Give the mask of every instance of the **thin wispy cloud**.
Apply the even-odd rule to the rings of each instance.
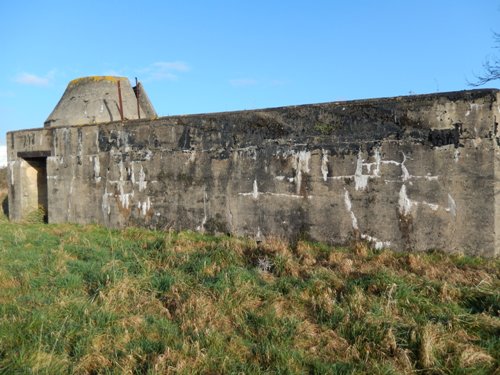
[[[236,87],[243,87],[254,86],[258,83],[257,80],[250,78],[241,78],[237,79],[231,79],[229,82],[231,86]]]
[[[188,72],[190,69],[189,65],[184,62],[180,61],[173,61],[169,62],[163,61],[153,63],[147,67],[142,69],[139,69],[138,72],[143,75],[142,80],[147,81],[173,80],[177,80],[179,78],[179,74]]]
[[[42,76],[25,72],[18,74],[14,79],[14,81],[20,84],[27,85],[43,87],[44,86],[48,86],[52,81],[55,75],[55,71],[53,70]]]
[[[180,61],[176,61],[172,62],[156,62],[151,65],[161,70],[168,70],[182,72],[186,72],[190,70],[189,66],[185,63]]]
[[[283,86],[288,84],[288,80],[276,79],[271,80],[267,79],[259,79],[259,80],[252,78],[238,78],[229,80],[229,84],[234,87],[246,87],[257,86],[270,87]]]
[[[45,77],[41,77],[33,74],[27,73],[22,73],[15,77],[15,82],[26,85],[41,86],[47,86],[49,83],[49,79]]]
[[[287,80],[273,79],[275,80],[271,80],[269,84],[272,86],[283,86],[288,84],[288,82]]]

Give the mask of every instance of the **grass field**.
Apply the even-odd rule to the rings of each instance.
[[[271,239],[258,245],[250,239],[214,237],[188,232],[158,232],[132,228],[118,231],[96,226],[25,224],[13,224],[0,217],[0,373],[11,374],[107,373],[111,374],[218,373],[277,374],[297,373],[370,374],[426,373],[439,374],[497,374],[500,357],[500,261],[458,256],[446,256],[438,252],[423,254],[397,253],[371,250],[361,243],[345,248],[334,248],[319,244],[300,242],[293,248],[278,239]]]

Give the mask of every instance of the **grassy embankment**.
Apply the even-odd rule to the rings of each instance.
[[[194,233],[157,232],[131,228],[119,231],[94,226],[27,224],[13,224],[0,217],[0,373],[117,373],[359,373],[382,374],[417,372],[467,374],[494,373],[500,361],[500,332],[499,261],[431,253],[415,254],[372,251],[362,244],[355,244],[350,248],[335,248],[300,241],[294,249],[276,238],[258,245],[247,239],[206,236]]]

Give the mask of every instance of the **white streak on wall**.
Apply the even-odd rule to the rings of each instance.
[[[421,204],[430,208],[431,210],[436,211],[438,210],[440,206],[438,204],[434,204],[426,202],[427,201],[422,201]]]
[[[125,192],[125,186],[127,186],[126,178],[131,174],[130,170],[124,166],[122,159],[118,164],[119,176],[119,180],[106,180],[110,184],[115,185],[119,192],[113,196],[119,199],[121,207],[128,209],[130,205],[131,200],[134,196],[133,184],[132,187],[132,192],[128,193]],[[139,201],[138,206],[139,210],[143,209]],[[100,180],[100,176],[99,178],[98,182]]]
[[[472,144],[473,142],[474,147],[476,147],[476,148],[480,146],[482,142],[482,140],[478,135],[476,138],[472,139]],[[474,128],[476,132],[478,131],[476,130],[478,129]]]
[[[97,155],[95,156],[93,156],[93,164],[94,176],[95,182],[100,182],[101,179],[100,174],[100,163],[99,156]]]
[[[125,182],[125,178],[124,177],[126,172],[123,163],[123,162],[120,158],[120,161],[118,165],[119,169],[119,180],[117,181],[116,182],[121,193],[123,193],[123,186]]]
[[[145,179],[146,176],[142,164],[139,173],[139,179],[138,183],[139,191],[141,191],[145,190],[147,185],[147,181]]]
[[[353,175],[339,175],[341,176],[336,176],[328,177],[328,179],[333,180],[342,180],[347,179],[351,180],[355,178],[355,176]]]
[[[189,157],[185,164],[186,165],[190,163],[194,163],[196,159],[196,151],[194,150],[187,150],[182,152],[184,152],[190,153],[189,154]]]
[[[375,179],[381,177],[381,168],[380,168],[382,164],[392,164],[401,165],[401,163],[391,160],[387,161],[381,160],[380,149],[375,149],[374,156],[373,155],[374,161],[370,163],[365,163],[362,157],[361,150],[359,153],[356,162],[356,167],[355,171],[353,175],[345,175],[326,177],[323,175],[324,180],[328,179],[335,180],[339,180],[350,179],[355,181],[355,188],[357,191],[366,189],[367,186],[370,179]],[[363,174],[363,168],[366,168],[368,174]]]
[[[142,216],[146,216],[147,212],[150,210],[151,206],[151,202],[149,196],[148,196],[145,202],[138,202],[138,207],[142,215]]]
[[[359,225],[356,217],[352,209],[352,202],[349,195],[348,191],[344,187],[344,201],[346,208],[349,213],[351,217],[352,227],[355,231],[359,231]],[[363,239],[373,243],[375,249],[381,249],[385,247],[389,247],[392,243],[389,241],[382,241],[370,235],[361,233],[360,236]]]
[[[390,164],[400,166],[401,164],[400,162],[393,160],[383,160],[382,159],[381,164]]]
[[[131,162],[130,169],[130,177],[132,184],[135,184],[135,173],[134,162]]]
[[[287,177],[283,176],[275,176],[275,179],[279,181],[282,181]]]
[[[362,173],[363,165],[363,161],[364,161],[361,156],[361,152],[359,152],[357,161],[356,170],[354,175],[355,187],[356,190],[363,190],[367,187],[368,179],[369,175],[363,175]]]
[[[238,193],[238,195],[243,196],[251,196],[254,200],[258,199],[260,195],[266,195],[282,197],[295,198],[305,198],[304,196],[297,194],[278,193],[268,192],[262,192],[258,190],[258,184],[256,178],[253,183],[253,188],[251,192],[243,193]],[[312,198],[312,196],[307,196],[308,200]]]
[[[355,216],[353,211],[352,210],[352,203],[348,192],[347,189],[344,188],[344,202],[347,210],[350,214],[352,223],[352,226],[354,230],[359,230],[357,219]]]
[[[124,169],[123,161],[120,159],[118,166],[119,168],[119,181],[122,182],[124,181],[125,167]]]
[[[120,131],[118,135],[118,138],[121,142],[121,144],[125,152],[129,152],[130,151],[130,147],[128,143],[128,132],[122,131]]]
[[[67,198],[67,211],[66,209],[67,214],[67,218],[70,222],[71,218],[71,214],[73,213],[74,215],[75,210],[73,209],[74,210],[70,209],[73,207],[72,201],[73,195],[74,197],[73,191],[74,183],[76,178],[75,173],[76,172],[75,168],[72,168],[72,176],[70,181],[69,192]]]
[[[433,175],[428,174],[424,176],[420,175],[411,175],[408,170],[406,166],[407,157],[403,152],[403,161],[399,162],[394,160],[380,160],[380,164],[384,165],[385,164],[390,164],[400,166],[401,170],[401,174],[400,179],[396,180],[385,180],[384,179],[385,183],[398,182],[404,182],[413,180],[417,179],[424,179],[428,181],[437,181],[439,178],[439,176]]]
[[[129,207],[130,199],[134,197],[134,191],[133,191],[130,193],[124,193],[122,185],[119,185],[120,194],[119,195],[120,202],[122,207],[126,209],[130,208]]]
[[[449,193],[448,196],[448,207],[447,211],[449,211],[452,215],[456,217],[456,203],[452,196]]]
[[[254,200],[258,199],[259,195],[257,180],[255,179],[253,183],[253,187],[252,196]]]
[[[306,197],[305,197],[301,195],[291,194],[281,193],[263,192],[259,192],[260,195],[266,195],[283,197],[287,197],[296,199],[300,199],[304,198],[311,199],[314,197],[309,195]]]
[[[104,193],[102,197],[102,203],[101,205],[102,211],[105,216],[109,216],[111,212],[111,208],[109,202],[109,195],[106,186]]]
[[[470,106],[470,110],[473,111],[478,111],[482,109],[483,105],[481,104],[475,103],[471,103]]]
[[[403,160],[400,165],[401,167],[402,172],[402,176],[401,176],[403,183],[411,178],[411,176],[406,166],[405,165],[406,160],[406,156],[403,152]]]
[[[326,182],[328,178],[328,155],[327,151],[323,150],[322,151],[321,172],[322,172],[323,178],[324,181]]]
[[[373,245],[376,250],[380,250],[384,248],[390,247],[391,243],[390,241],[382,241],[378,239],[375,237],[365,234],[361,234],[360,236],[361,238],[370,242],[374,244]]]
[[[9,161],[8,164],[10,178],[10,182],[11,186],[14,186],[15,179],[14,172],[14,166],[16,162],[14,161]]]
[[[425,176],[412,176],[412,178],[419,179],[424,179],[428,181],[437,181],[439,178],[439,176],[433,176],[429,174]]]
[[[206,190],[206,186],[204,189],[203,201],[204,215],[204,216],[201,223],[196,229],[199,231],[204,231],[204,226],[206,223],[208,219],[207,204],[208,196]]]
[[[399,211],[402,215],[406,215],[410,214],[413,203],[407,196],[406,187],[404,183],[401,187],[399,194],[399,198],[398,202],[399,206]]]
[[[436,211],[440,209],[444,209],[445,211],[450,212],[455,216],[455,207],[453,199],[449,194],[448,197],[448,208],[445,208],[437,204],[427,202],[425,200],[420,202],[410,199],[407,194],[405,184],[403,184],[399,193],[399,198],[398,202],[399,206],[399,212],[403,215],[407,215],[411,213],[412,208],[421,205],[429,208],[434,211]]]
[[[371,175],[368,177],[380,177],[380,166],[382,162],[381,158],[380,151],[377,147],[374,151],[374,162],[368,163],[363,163],[363,165],[367,168],[367,172]],[[372,166],[376,166],[375,167],[373,171],[373,176],[371,170]]]
[[[299,195],[301,190],[302,176],[303,173],[309,173],[310,169],[309,164],[311,155],[310,151],[299,151],[296,155],[294,162],[294,168],[296,172],[295,180],[296,184],[296,191]]]

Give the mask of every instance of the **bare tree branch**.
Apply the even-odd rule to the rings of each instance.
[[[492,58],[488,58],[483,64],[484,73],[479,75],[475,75],[475,81],[468,81],[468,85],[475,87],[481,86],[491,81],[498,80],[500,79],[500,58],[497,56]],[[495,49],[500,49],[500,33],[494,33]]]

